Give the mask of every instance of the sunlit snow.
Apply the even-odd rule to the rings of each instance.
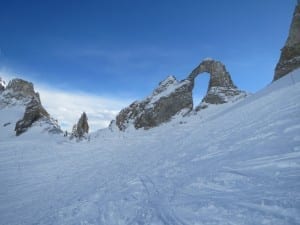
[[[27,132],[17,138],[13,133],[14,126],[21,109],[17,108],[0,109],[0,224],[7,225],[34,224],[88,225],[97,224],[168,224],[172,225],[181,224],[223,224],[239,225],[244,224],[300,224],[300,69],[292,74],[281,79],[257,93],[237,102],[215,106],[211,105],[206,109],[187,117],[176,117],[170,122],[149,130],[132,130],[121,132],[104,129],[91,134],[90,139],[81,142],[71,141],[61,136],[49,134],[43,131],[43,124],[37,124]]]

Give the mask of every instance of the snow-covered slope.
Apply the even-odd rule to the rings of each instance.
[[[77,143],[56,135],[40,133],[33,128],[19,137],[9,136],[0,140],[0,224],[6,225],[29,224],[61,224],[65,225],[120,224],[223,224],[300,224],[300,71],[298,70],[274,83],[258,93],[238,102],[215,106],[211,106],[195,115],[183,118],[178,116],[170,122],[149,130],[129,130],[125,132],[111,132],[108,128],[94,133],[89,141]],[[0,119],[3,113],[0,109]]]

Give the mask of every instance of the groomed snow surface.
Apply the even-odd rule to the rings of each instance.
[[[11,109],[0,110],[0,225],[36,225],[40,224],[81,225],[110,224],[115,225],[161,224],[180,225],[220,224],[224,225],[259,224],[300,224],[300,70],[291,75],[284,77],[261,91],[241,101],[217,106],[210,106],[194,115],[183,118],[177,117],[170,122],[153,129],[121,132],[112,132],[106,128],[91,135],[90,141],[76,142],[57,135],[50,135],[42,130],[42,125],[37,124],[26,133],[18,137],[11,135],[14,124],[3,127],[3,123],[13,119],[8,116]]]

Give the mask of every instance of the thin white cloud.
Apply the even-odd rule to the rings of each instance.
[[[133,101],[129,99],[123,99],[125,100],[104,97],[92,95],[86,93],[78,92],[68,92],[43,86],[44,85],[36,85],[35,90],[39,92],[41,100],[43,105],[50,114],[53,117],[59,121],[62,128],[71,131],[72,126],[77,122],[82,112],[86,112],[89,120],[89,124],[92,132],[93,131],[109,126],[110,121],[114,119],[121,109],[129,105]],[[204,96],[195,92],[193,96],[194,107],[198,106],[201,102]]]
[[[96,130],[108,126],[109,122],[114,119],[118,112],[124,107],[131,102],[127,100],[116,100],[118,99],[104,97],[92,95],[86,93],[72,92],[68,92],[45,87],[41,86],[37,86],[36,89],[40,94],[41,99],[42,103],[47,110],[52,116],[60,121],[61,125],[64,129],[71,130],[72,126],[77,122],[82,112],[86,112],[89,119],[89,123],[91,130]]]
[[[74,92],[62,90],[47,86],[47,85],[32,81],[23,76],[15,75],[4,68],[0,68],[0,76],[7,82],[12,79],[18,77],[29,81],[34,83],[35,90],[40,93],[40,97],[43,105],[53,118],[57,119],[62,128],[66,130],[71,131],[72,127],[78,120],[82,113],[82,112],[86,112],[88,117],[91,131],[94,131],[108,126],[111,120],[113,120],[119,111],[131,103],[132,99],[118,99],[111,97],[106,97],[94,95],[77,91]]]

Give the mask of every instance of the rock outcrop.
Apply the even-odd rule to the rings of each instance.
[[[174,76],[167,77],[164,81],[160,82],[158,87],[153,91],[152,95],[141,101],[134,101],[131,105],[124,109],[118,114],[114,123],[120,130],[124,130],[133,125],[133,127],[137,129],[142,128],[146,129],[160,125],[160,124],[169,120],[175,115],[181,112],[183,116],[193,109],[192,91],[194,87],[195,78],[200,74],[207,71],[211,76],[207,93],[199,107],[195,108],[198,110],[206,108],[208,104],[221,104],[246,96],[245,92],[241,91],[236,87],[231,79],[230,75],[226,70],[225,66],[220,62],[210,59],[206,59],[185,79],[179,82]]]
[[[195,109],[198,110],[207,107],[208,104],[222,104],[232,100],[238,96],[240,97],[246,95],[246,93],[238,89],[234,84],[229,73],[226,69],[225,65],[220,62],[221,61],[216,61],[212,59],[206,59],[200,63],[190,74],[187,79],[191,81],[193,88],[194,86],[195,78],[202,73],[206,72],[210,74],[209,86],[207,92],[200,105]]]
[[[51,133],[60,133],[62,132],[56,121],[50,117],[49,113],[44,108],[41,103],[40,97],[38,92],[35,92],[34,87],[32,83],[21,79],[12,79],[8,84],[1,93],[0,98],[0,108],[7,107],[20,106],[25,107],[25,111],[22,119],[17,122],[15,126],[15,131],[17,136],[23,133],[29,129],[35,122],[40,121],[45,125],[45,130],[47,130]]]
[[[3,78],[0,77],[0,93],[2,93],[4,91],[5,87],[5,81],[1,79]]]
[[[275,81],[286,75],[292,71],[298,68],[300,68],[300,4],[298,0],[298,2],[294,12],[292,21],[289,32],[288,38],[286,42],[284,47],[281,50],[281,55],[278,63],[275,69],[275,74],[273,80],[274,81]]]
[[[85,112],[83,112],[79,120],[78,120],[77,124],[74,125],[73,128],[71,136],[73,137],[80,138],[84,137],[89,131],[88,118]]]
[[[15,128],[16,134],[17,136],[23,133],[29,128],[31,127],[33,123],[41,119],[46,119],[50,120],[50,117],[48,113],[43,107],[41,104],[39,99],[35,97],[32,97],[31,101],[27,104],[23,118],[17,122]]]
[[[189,80],[177,81],[174,76],[168,76],[164,81],[160,82],[158,87],[153,91],[152,95],[141,101],[134,102],[128,107],[124,109],[117,115],[116,120],[116,124],[120,130],[124,130],[132,124],[136,129],[140,128],[144,128],[146,129],[157,126],[162,123],[167,121],[173,116],[184,109],[191,110],[193,106],[191,83]]]
[[[39,102],[40,100],[39,95],[38,93],[34,91],[34,88],[32,83],[21,79],[12,79],[8,84],[2,93],[1,98],[2,105],[10,105],[21,104],[26,105],[30,102],[32,98],[37,98]]]

